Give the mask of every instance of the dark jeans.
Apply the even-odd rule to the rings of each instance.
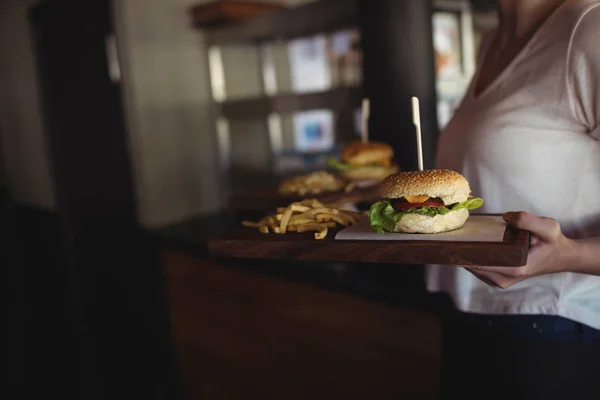
[[[443,398],[480,399],[578,399],[600,399],[600,331],[564,318],[551,316],[496,316],[453,313],[444,319],[443,336],[442,382]]]

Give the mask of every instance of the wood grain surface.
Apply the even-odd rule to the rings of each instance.
[[[220,261],[197,258],[180,252],[167,250],[163,253],[174,339],[185,399],[212,399],[231,400],[254,399],[316,400],[413,399],[439,399],[439,384],[441,333],[439,319],[433,314],[397,305],[384,304],[310,285],[288,281],[255,273],[249,268],[237,268]]]
[[[507,226],[503,242],[458,242],[436,241],[374,241],[334,240],[336,231],[330,231],[327,238],[315,241],[313,233],[290,233],[283,235],[263,234],[252,228],[240,227],[220,237],[208,239],[208,247],[210,255],[217,258],[278,259],[342,262],[365,262],[411,264],[439,264],[493,266],[522,266],[526,264],[529,245],[529,232],[516,230]]]

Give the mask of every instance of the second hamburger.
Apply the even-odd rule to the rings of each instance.
[[[377,233],[394,232],[417,233],[440,233],[459,229],[464,225],[469,216],[469,210],[477,209],[483,205],[483,200],[470,196],[470,187],[468,181],[460,174],[454,171],[446,170],[426,170],[397,173],[389,176],[380,183],[377,190],[382,199],[369,208],[369,218],[371,226]]]
[[[398,171],[398,167],[392,163],[393,154],[393,150],[388,144],[380,142],[370,142],[364,143],[360,141],[353,141],[343,148],[341,154],[341,160],[331,159],[329,163],[331,167],[338,171],[340,175],[349,180],[355,181],[364,180],[374,180],[379,181],[388,176]]]

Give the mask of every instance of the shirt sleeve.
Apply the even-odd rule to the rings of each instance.
[[[573,31],[569,46],[569,53],[567,63],[567,75],[571,108],[577,119],[587,128],[590,134],[600,141],[600,22],[600,4],[597,3],[587,8],[581,16]]]

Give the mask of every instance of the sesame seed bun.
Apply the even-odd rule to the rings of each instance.
[[[468,181],[460,174],[454,171],[448,170],[437,170],[433,170],[400,172],[389,176],[380,183],[377,190],[379,195],[384,198],[399,198],[405,196],[422,196],[424,195],[436,198],[441,198],[446,205],[450,205],[456,203],[466,201],[470,193],[470,187]]]
[[[344,147],[341,154],[343,161],[355,166],[359,166],[371,164],[383,160],[390,160],[393,156],[393,149],[388,144],[379,142],[371,142],[363,143],[360,141],[353,141]]]

